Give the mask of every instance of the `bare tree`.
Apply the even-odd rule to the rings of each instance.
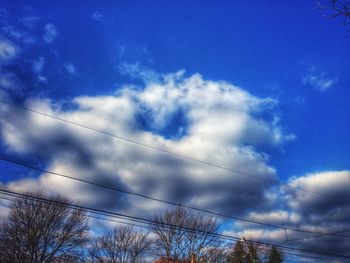
[[[213,252],[219,255],[216,249],[220,247],[222,243],[221,239],[214,234],[217,233],[219,227],[215,219],[198,214],[191,213],[187,210],[179,207],[175,209],[166,211],[163,215],[156,215],[154,218],[155,223],[151,226],[156,237],[155,244],[155,255],[176,261],[183,260],[190,262],[216,262],[214,261],[210,261],[210,257],[214,256]]]
[[[282,263],[283,261],[283,256],[282,252],[278,250],[275,246],[272,246],[272,247],[268,254],[268,263]]]
[[[350,22],[350,1],[348,0],[318,0],[317,3],[317,7],[323,11],[323,15],[328,18],[334,19],[337,18],[342,18],[345,25],[348,25]]]
[[[7,263],[13,262],[30,263],[63,262],[78,262],[82,256],[82,249],[87,241],[88,224],[84,211],[70,208],[68,204],[70,204],[69,200],[59,195],[49,195],[42,192],[33,192],[25,194],[29,197],[15,199],[9,206],[10,210],[9,215],[5,222],[0,226],[0,262]]]
[[[93,246],[90,250],[90,257],[92,262],[101,263],[133,263],[144,262],[144,257],[150,249],[151,241],[147,239],[148,233],[138,230],[131,226],[125,226],[121,227],[115,228],[110,232],[98,238],[95,242]]]
[[[228,243],[226,243],[220,242],[220,246],[216,247],[212,247],[207,249],[203,255],[201,262],[209,262],[222,263],[226,263],[227,261],[227,251]]]

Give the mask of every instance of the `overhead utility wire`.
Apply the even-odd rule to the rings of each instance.
[[[95,215],[95,212],[87,211],[83,210],[88,213],[86,215],[87,217],[99,220],[117,223],[127,225],[134,227],[144,228],[149,230],[153,230],[153,228],[149,226],[145,225],[141,225],[133,223],[130,223],[123,221],[114,220],[110,218],[93,216],[94,213]],[[5,193],[0,193],[0,195],[7,195],[13,197],[14,197],[14,199],[3,197],[0,196],[0,200],[1,199],[9,201],[13,201],[18,198],[21,198],[34,200],[42,202],[44,201],[39,200],[34,199],[36,198],[32,198],[22,197],[17,195]],[[296,255],[300,257],[307,258],[312,258],[316,257],[315,255],[303,252],[297,252],[301,254],[293,254],[290,252],[286,252],[287,248],[283,250],[283,254],[288,255]],[[328,256],[322,255],[318,255],[318,259],[325,259],[325,257],[330,257]],[[263,245],[267,248],[263,249],[267,252],[268,251],[267,247],[268,247],[272,247],[271,246]],[[69,208],[72,209],[76,210],[76,208]],[[49,202],[45,202],[43,203],[47,203]],[[97,214],[101,215],[98,213],[97,213]]]
[[[91,131],[103,134],[120,140],[140,146],[161,152],[165,154],[171,155],[176,157],[180,159],[183,159],[199,163],[208,166],[227,171],[234,174],[238,174],[243,175],[257,179],[263,181],[267,181],[271,183],[276,183],[276,180],[265,178],[240,171],[234,170],[214,163],[194,158],[190,156],[181,154],[171,151],[167,150],[147,144],[128,138],[105,131],[96,129],[91,127],[64,119],[50,114],[44,113],[28,107],[20,105],[15,105],[12,103],[2,99],[0,101],[13,107],[19,108],[21,110],[30,112],[50,118],[67,124],[82,128],[87,129]],[[331,196],[320,193],[303,188],[298,187],[294,187],[277,181],[278,184],[287,188],[293,189],[297,191],[301,191],[322,196],[331,197]]]
[[[93,216],[93,214],[108,216],[108,215],[98,213],[94,213],[86,211],[87,212],[86,216],[90,218],[111,222],[118,223],[126,225],[132,226],[149,229],[153,229],[151,227],[144,225],[136,224],[123,221],[116,220],[109,218],[105,217],[101,217]],[[16,199],[21,197],[14,195],[12,195],[4,193],[0,193],[0,195],[7,195],[13,197],[13,199],[0,196],[0,199],[5,200],[12,202]],[[121,219],[128,220],[124,218],[123,218],[119,218]],[[27,197],[23,197],[21,198],[25,198]],[[3,204],[2,206],[4,206]]]
[[[126,218],[132,220],[137,220],[142,221],[145,223],[167,227],[180,229],[192,232],[194,232],[224,239],[233,240],[242,240],[238,237],[231,236],[193,228],[166,223],[160,222],[153,220],[140,217],[132,216],[115,212],[108,211],[100,209],[87,207],[82,205],[70,204],[65,202],[47,199],[45,198],[32,196],[32,195],[20,193],[0,188],[0,192],[6,195],[8,195],[37,200],[41,202],[46,203],[52,204],[60,206],[65,206],[74,209],[86,211],[99,212],[107,214],[113,217],[115,216],[120,217]],[[350,258],[350,256],[340,255],[322,251],[318,251],[306,249],[284,246],[269,243],[260,241],[250,240],[246,239],[246,241],[251,242],[257,244],[269,246],[274,246],[283,249],[321,255],[331,256],[345,258]]]
[[[291,256],[289,257],[296,256],[306,258],[319,259],[326,260],[324,259],[329,259],[329,256],[328,258],[324,258],[327,256],[318,255],[308,254],[306,254],[302,252],[292,251],[294,252],[287,252],[286,250],[282,250],[284,255]],[[271,247],[266,246],[263,248],[259,250],[263,251],[265,253],[265,257],[262,258],[261,262],[266,262],[267,256],[268,258],[268,253],[271,249]],[[295,262],[286,259],[285,261],[290,262]],[[299,260],[298,263],[300,263]]]
[[[69,207],[70,204],[65,205],[61,205],[54,202],[56,201],[46,200],[39,200],[34,196],[21,194],[16,192],[10,193],[4,192],[4,190],[0,189],[0,195],[4,195],[13,197],[14,198],[21,198],[26,199],[35,200],[48,204],[53,204],[59,206],[66,206],[70,209],[75,210],[79,209],[75,207]],[[140,223],[144,223],[144,221],[142,220],[124,218],[123,216],[114,215],[110,215],[109,212],[97,211],[90,211],[85,209],[79,208],[80,209],[88,213],[89,214],[95,214],[100,216],[111,217]],[[108,218],[101,218],[101,220],[109,221],[112,219]],[[0,197],[0,199],[5,199],[9,201],[14,201],[3,197]],[[117,221],[113,220],[113,222],[120,222],[122,221]],[[142,228],[144,226],[138,225]],[[149,228],[148,226],[145,228]]]
[[[343,237],[350,237],[346,235],[337,235],[330,233],[319,232],[301,229],[275,225],[262,222],[250,219],[237,217],[235,216],[231,216],[220,213],[215,212],[186,205],[157,198],[141,194],[119,189],[114,187],[108,186],[102,184],[96,183],[86,180],[51,171],[41,168],[36,167],[22,162],[9,159],[0,155],[0,160],[1,160],[24,167],[39,171],[45,173],[54,175],[69,179],[100,187],[108,190],[122,193],[139,197],[163,203],[182,207],[196,211],[230,219],[261,225],[268,227],[281,229],[304,233],[330,236]]]
[[[114,212],[107,211],[99,209],[91,208],[78,205],[74,205],[67,203],[47,199],[38,197],[34,197],[30,195],[18,193],[12,191],[4,190],[0,188],[0,192],[4,192],[3,194],[9,193],[18,197],[32,199],[37,200],[41,202],[52,204],[60,206],[66,206],[72,209],[79,209],[87,212],[107,214],[112,217],[124,218],[128,220],[147,223],[149,224],[165,226],[166,227],[187,230],[185,231],[195,232],[212,236],[217,237],[223,239],[234,240],[236,241],[241,239],[237,237],[219,234],[211,232],[204,231],[199,229],[195,229],[183,226],[180,226],[172,224],[159,222],[153,220],[137,217],[127,215]],[[278,247],[282,249],[294,251],[298,251],[301,253],[309,253],[329,256],[342,257],[350,258],[350,256],[346,256],[324,252],[317,251],[305,249],[301,249],[292,247],[282,246],[259,241],[249,240],[246,239],[246,241],[266,246],[273,246]]]
[[[322,234],[318,234],[320,235],[317,235],[306,237],[295,238],[291,239],[287,239],[280,244],[283,244],[288,242],[292,242],[296,241],[312,239],[326,236]],[[344,230],[333,232],[330,233],[338,236],[336,237],[348,237],[346,236],[340,236],[336,234],[342,234],[350,232],[350,230],[348,229],[346,230]]]
[[[153,230],[153,228],[149,226],[132,223],[127,223],[129,222],[115,220],[110,218],[93,216],[94,212],[85,211],[87,212],[86,216],[90,218],[109,222],[112,222],[129,226],[134,227],[145,228],[143,229]],[[300,254],[294,254],[290,252],[286,252],[287,249],[284,249],[283,255],[300,256],[298,257],[308,258],[327,259],[324,257],[328,257],[330,256],[320,255],[316,256],[312,254],[310,255],[309,253],[297,252]],[[13,201],[18,198],[27,198],[25,197],[20,197],[15,195],[11,195],[6,193],[0,193],[0,195],[8,195],[12,197],[14,197],[14,199],[3,197],[0,196],[0,200],[1,199],[9,201]],[[263,251],[268,252],[269,250],[265,248]],[[267,247],[272,247],[270,246],[264,245]]]

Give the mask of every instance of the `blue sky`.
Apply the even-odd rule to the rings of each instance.
[[[342,185],[339,181],[349,176],[350,134],[349,118],[350,114],[349,94],[350,76],[350,34],[340,20],[327,20],[311,1],[154,1],[83,1],[63,1],[53,4],[46,1],[4,1],[0,7],[1,30],[0,37],[1,97],[21,105],[28,105],[84,124],[84,118],[91,124],[140,141],[242,171],[273,178],[302,187],[313,181],[329,181],[333,192]],[[91,162],[97,176],[103,177],[88,146],[90,138],[86,131],[78,131],[46,121],[49,127],[10,108],[2,112],[1,136],[2,154],[30,162],[53,170],[71,172],[78,168],[67,156]],[[166,197],[167,193],[161,190],[162,182],[166,180],[182,186],[191,181],[207,182],[197,189],[204,195],[215,189],[214,170],[208,172],[208,177],[200,178],[196,167],[158,154],[149,158],[154,171],[170,174],[164,178],[148,175],[132,180],[128,176],[134,172],[128,166],[118,169],[115,176],[116,184],[127,189],[139,190],[155,196]],[[266,184],[255,191],[263,195],[264,204],[254,205],[247,200],[245,208],[228,208],[228,212],[252,217],[283,208],[290,214],[297,214],[306,221],[300,207],[291,201],[280,202],[266,197]],[[45,175],[34,173],[0,162],[1,178],[3,185],[28,189],[24,179],[27,175],[43,183]],[[169,195],[178,201],[215,208],[215,204],[200,199],[196,204],[196,195],[185,193],[183,198],[180,187]],[[148,163],[142,151],[123,145],[120,154],[136,163]],[[110,151],[102,139],[96,137],[96,147]],[[177,165],[186,177],[171,173],[171,165]],[[223,200],[233,202],[239,200],[239,195],[233,196],[228,195]],[[309,188],[327,191],[326,186],[314,184]],[[329,207],[330,215],[334,208],[348,209],[337,203]],[[39,136],[34,132],[41,127],[49,131]],[[153,183],[161,185],[153,191],[145,186]],[[93,174],[81,174],[85,178],[94,178]],[[118,127],[110,126],[114,122],[122,123]],[[108,123],[99,126],[102,118]],[[333,226],[344,227],[344,223]],[[122,158],[110,162],[119,162]]]

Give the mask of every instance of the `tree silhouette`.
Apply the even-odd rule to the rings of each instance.
[[[247,256],[243,245],[243,241],[237,241],[233,249],[234,250],[229,253],[227,260],[228,263],[242,263],[246,262]]]
[[[88,240],[87,237],[88,228],[87,221],[84,211],[80,210],[71,210],[69,207],[70,201],[62,196],[56,195],[49,195],[42,192],[32,192],[25,194],[30,197],[16,199],[9,205],[10,210],[9,215],[5,221],[0,227],[0,262],[5,263],[21,262],[22,263],[73,262],[79,262],[83,255],[82,249]]]
[[[156,223],[151,225],[152,231],[156,236],[156,239],[154,243],[155,253],[158,257],[176,260],[184,260],[198,262],[205,262],[210,258],[220,258],[220,254],[224,251],[212,248],[219,248],[222,240],[217,236],[210,233],[217,233],[218,227],[219,227],[215,219],[198,214],[192,213],[179,206],[177,209],[167,211],[163,214],[155,216],[154,220]]]
[[[90,250],[90,254],[91,262],[102,263],[133,263],[144,262],[143,258],[150,248],[151,241],[147,239],[148,233],[138,230],[131,226],[125,226],[121,227],[116,227],[110,232],[97,238],[94,244]]]
[[[272,248],[269,252],[269,254],[268,263],[282,263],[283,261],[282,253],[274,246],[272,246]]]
[[[249,263],[256,263],[260,262],[259,256],[258,253],[258,246],[251,242],[247,241],[245,241],[247,244],[248,249],[247,254],[247,258],[246,262]]]
[[[340,17],[345,25],[349,25],[350,21],[350,1],[348,0],[319,0],[317,3],[317,7],[323,11],[323,15],[328,18],[335,19]]]

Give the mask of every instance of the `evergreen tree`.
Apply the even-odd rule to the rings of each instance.
[[[248,247],[247,258],[246,262],[249,263],[259,263],[260,261],[258,253],[258,247],[254,243],[248,242],[246,240]]]
[[[282,253],[274,246],[272,246],[272,248],[269,253],[269,256],[268,263],[282,263],[283,261]]]
[[[227,262],[230,263],[245,263],[246,261],[246,257],[247,255],[244,249],[243,243],[242,241],[238,241],[235,245],[233,251],[228,255]]]

